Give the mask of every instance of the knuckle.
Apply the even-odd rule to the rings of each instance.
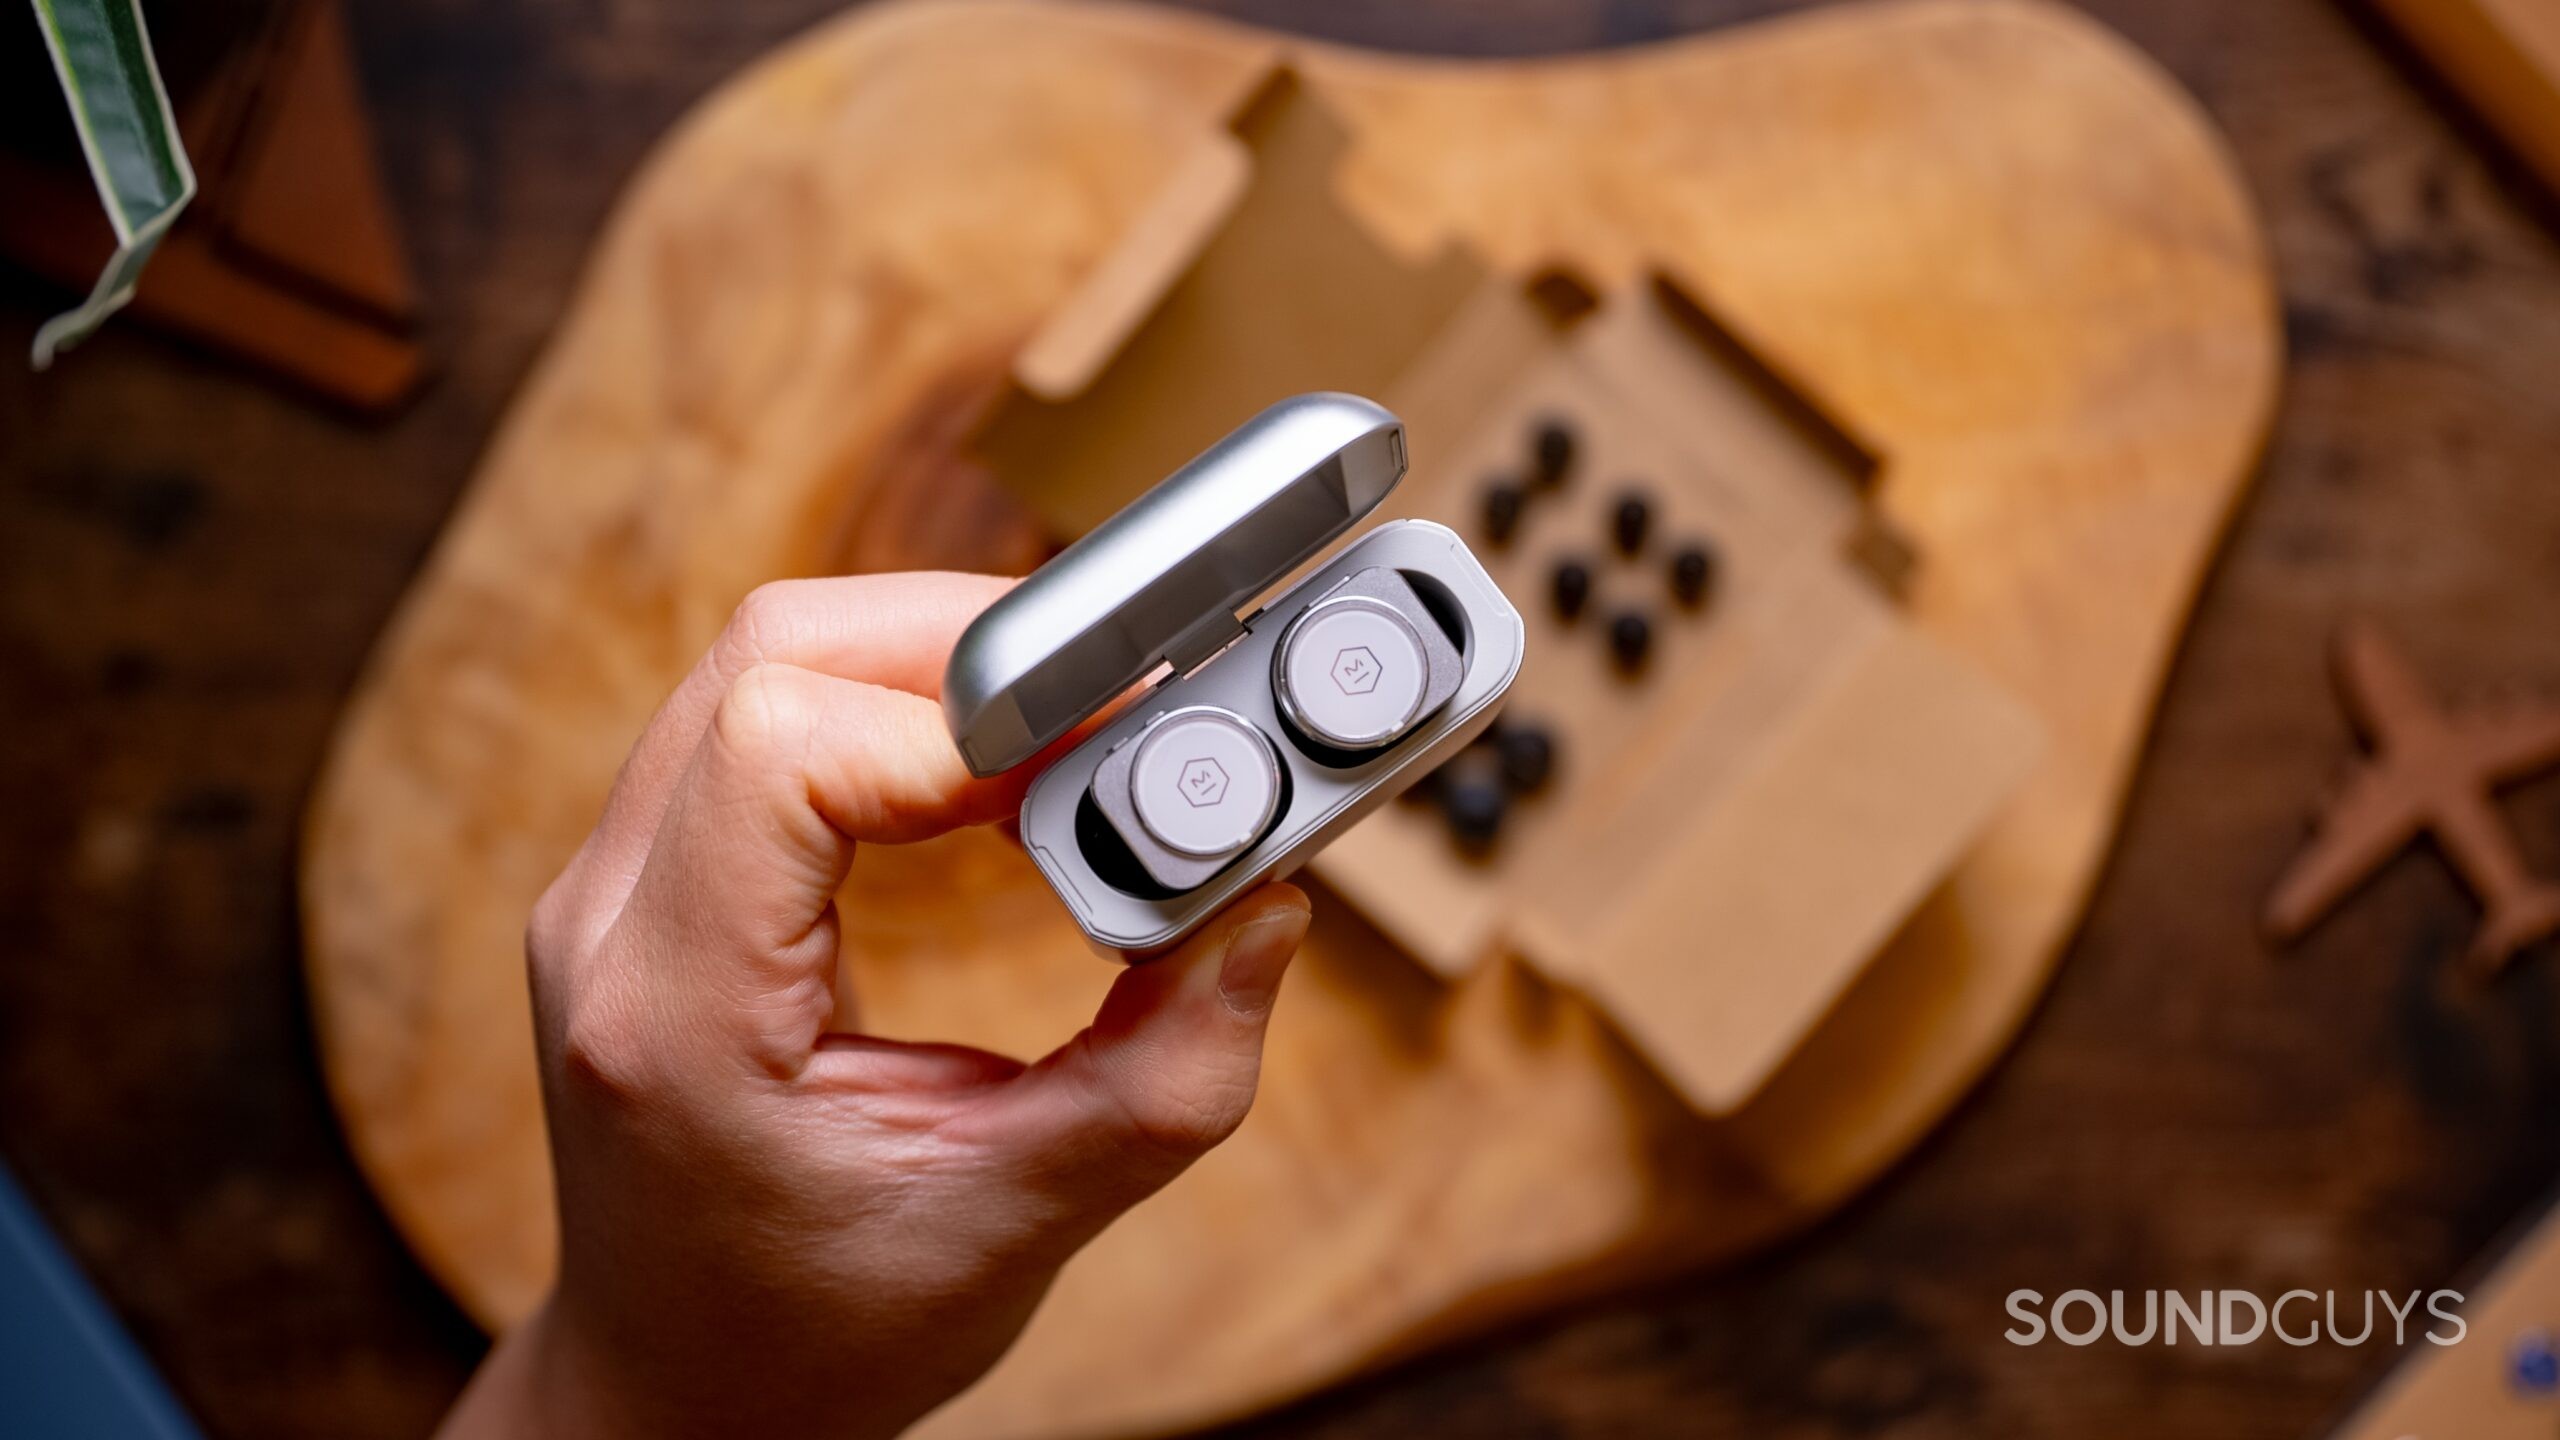
[[[791,746],[793,736],[805,733],[811,721],[810,703],[803,688],[793,682],[788,667],[758,661],[740,672],[727,688],[715,712],[711,729],[719,744],[737,754],[752,756]]]
[[[525,934],[525,947],[529,961],[537,970],[546,968],[563,956],[574,946],[577,927],[573,902],[565,877],[553,880],[529,911]]]
[[[568,1006],[560,1028],[555,1067],[564,1086],[573,1097],[619,1109],[637,1106],[652,1089],[645,1051],[617,1004],[603,995],[589,995]]]
[[[573,869],[552,882],[531,908],[525,925],[523,954],[529,994],[538,1022],[558,1014],[582,955],[589,947],[589,921],[583,902],[571,878]]]
[[[1145,1149],[1187,1161],[1205,1153],[1229,1137],[1241,1124],[1252,1103],[1253,1085],[1221,1081],[1180,1089],[1158,1088],[1124,1098],[1122,1106],[1131,1136]]]
[[[735,674],[788,653],[793,641],[799,608],[791,581],[772,581],[759,585],[745,596],[733,613],[715,646],[720,656],[722,673]]]

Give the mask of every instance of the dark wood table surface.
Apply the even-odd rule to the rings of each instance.
[[[2093,7],[2199,96],[2229,137],[2272,236],[2292,363],[2271,450],[2181,649],[2116,850],[2059,980],[2019,1047],[1940,1133],[1860,1202],[1801,1241],[1740,1268],[1577,1310],[1323,1396],[1248,1427],[1263,1434],[2312,1435],[2339,1419],[2392,1363],[2389,1347],[2015,1347],[2002,1339],[2012,1288],[2405,1290],[2453,1283],[2543,1199],[2560,1167],[2560,957],[2545,948],[2484,989],[2454,978],[2475,910],[2434,859],[2406,857],[2294,954],[2273,956],[2253,937],[2252,913],[2350,742],[2323,672],[2324,637],[2351,611],[2380,618],[2443,685],[2560,688],[2560,213],[2367,14],[2332,0],[2108,0]],[[208,1430],[221,1437],[421,1435],[473,1367],[484,1342],[412,1262],[354,1170],[323,1094],[306,1028],[294,896],[297,821],[335,712],[548,331],[619,185],[685,105],[756,54],[830,11],[828,0],[538,6],[491,0],[379,0],[353,16],[385,163],[430,305],[439,379],[387,424],[336,416],[217,359],[122,323],[42,377],[16,359],[61,293],[0,274],[0,1150]],[[1438,0],[1401,6],[1233,0],[1230,14],[1383,49],[1518,54],[1639,42],[1765,13],[1754,0]],[[2515,790],[2507,807],[2536,867],[2560,875],[2560,781]]]

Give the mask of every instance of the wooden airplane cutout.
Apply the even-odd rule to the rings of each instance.
[[[2372,754],[2356,764],[2317,824],[2312,843],[2278,882],[2263,913],[2267,931],[2280,942],[2296,938],[2419,834],[2430,834],[2485,911],[2469,957],[2481,974],[2494,973],[2521,948],[2560,931],[2560,887],[2531,874],[2493,796],[2498,788],[2560,763],[2560,704],[2509,701],[2451,710],[2437,703],[2398,651],[2371,625],[2352,621],[2337,637],[2333,661],[2342,700]]]

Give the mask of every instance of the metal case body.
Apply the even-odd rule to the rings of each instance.
[[[947,666],[942,704],[953,736],[971,772],[983,777],[1012,769],[1092,715],[1164,662],[1181,672],[1225,647],[1238,631],[1237,611],[1345,532],[1377,506],[1407,468],[1403,426],[1390,411],[1358,396],[1317,392],[1285,400],[1257,415],[1068,547],[992,606],[962,635]]]
[[[1399,521],[1374,529],[1242,622],[1242,638],[1189,673],[1170,676],[1136,698],[1102,730],[1050,767],[1027,792],[1019,820],[1023,844],[1092,944],[1103,951],[1145,955],[1169,947],[1239,894],[1265,881],[1285,877],[1369,812],[1466,746],[1489,724],[1521,666],[1526,632],[1520,617],[1456,534],[1430,521]],[[1286,796],[1272,828],[1257,842],[1193,889],[1150,897],[1115,885],[1098,872],[1077,829],[1097,772],[1118,749],[1167,711],[1205,703],[1248,718],[1271,738],[1286,773]],[[1347,768],[1326,764],[1293,739],[1273,693],[1273,664],[1280,637],[1297,614],[1353,575],[1372,566],[1392,569],[1432,590],[1459,625],[1463,673],[1453,695],[1400,739]]]
[[[1321,392],[1288,398],[1251,419],[1059,554],[981,614],[954,645],[941,700],[952,738],[972,773],[990,776],[1029,761],[1159,669],[1168,673],[1032,783],[1019,816],[1024,845],[1097,949],[1142,955],[1168,948],[1246,888],[1291,872],[1336,835],[1460,749],[1486,726],[1519,670],[1526,633],[1519,616],[1456,534],[1431,522],[1406,521],[1380,526],[1245,616],[1238,612],[1361,522],[1406,470],[1404,426],[1390,411],[1356,395]],[[1423,717],[1391,741],[1361,754],[1328,749],[1283,718],[1274,661],[1293,620],[1337,591],[1392,608],[1416,629],[1429,674]],[[1131,748],[1153,720],[1188,707],[1225,711],[1266,742],[1278,764],[1276,815],[1242,851],[1178,851],[1147,828],[1185,812],[1163,810],[1165,773]],[[1142,803],[1157,805],[1152,823],[1135,813]],[[1217,806],[1224,787],[1191,804]],[[1271,774],[1257,751],[1253,775]]]

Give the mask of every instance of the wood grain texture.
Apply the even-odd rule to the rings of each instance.
[[[2323,669],[2329,634],[2349,612],[2379,617],[2435,684],[2560,690],[2559,488],[2560,231],[2393,33],[2334,0],[2085,0],[2201,100],[2231,144],[2282,279],[2290,354],[2276,437],[2173,667],[2114,850],[2056,981],[2015,1048],[1926,1145],[1813,1233],[1741,1265],[1649,1282],[1343,1386],[1233,1432],[1256,1437],[1865,1436],[2320,1434],[2346,1417],[2397,1357],[2376,1348],[2012,1347],[2001,1297],[2014,1286],[2465,1287],[2473,1259],[2560,1178],[2560,991],[2548,951],[2523,955],[2494,986],[2448,985],[2479,916],[2440,863],[2404,857],[2283,958],[2256,939],[2257,906],[2297,848],[2326,774],[2357,751]],[[395,203],[418,264],[440,377],[396,420],[358,426],[144,328],[112,326],[48,374],[0,365],[0,1113],[0,1151],[212,1436],[394,1439],[425,1434],[486,1343],[418,1267],[352,1164],[311,1055],[294,900],[298,818],[350,685],[570,298],[614,198],[670,123],[724,78],[842,7],[834,0],[542,7],[491,0],[377,0],[351,13]],[[1647,43],[1792,8],[1785,0],[1214,0],[1221,13],[1354,44],[1433,56],[1517,57]],[[2535,869],[2560,870],[2560,780],[2545,778],[2503,800]],[[0,352],[19,354],[60,293],[0,275]]]
[[[2560,191],[2560,9],[2531,0],[2378,0],[2378,6],[2439,68],[2546,184]]]
[[[1885,457],[1884,504],[1932,561],[1911,596],[1916,619],[2038,709],[2054,739],[2050,759],[1952,881],[1754,1106],[1713,1129],[1689,1122],[1585,1009],[1498,965],[1445,996],[1345,917],[1322,925],[1271,1042],[1263,1104],[1242,1135],[1080,1257],[997,1375],[932,1422],[939,1435],[1127,1433],[1232,1415],[1524,1308],[1754,1244],[1835,1204],[1916,1139],[1997,1052],[2035,997],[2095,873],[2177,628],[2262,437],[2278,370],[2274,304],[2257,235],[2224,158],[2191,105],[2119,43],[2060,12],[2022,5],[1918,4],[1853,9],[1650,51],[1530,65],[1442,67],[1306,46],[1297,62],[1363,138],[1342,194],[1373,228],[1416,249],[1454,232],[1506,269],[1561,254],[1613,284],[1656,262],[1694,282],[1782,368],[1807,377]],[[833,567],[918,480],[880,462],[947,415],[1113,239],[1270,51],[1263,37],[1143,12],[988,4],[880,8],[812,34],[731,84],[668,138],[606,234],[578,301],[375,663],[311,810],[304,888],[322,1052],[359,1157],[429,1264],[489,1320],[522,1314],[545,1283],[552,1236],[516,941],[524,910],[591,818],[629,734],[738,598],[758,580]],[[863,861],[846,905],[848,959],[879,1028],[1035,1051],[1069,1034],[1107,980],[1001,841],[981,835]]]

